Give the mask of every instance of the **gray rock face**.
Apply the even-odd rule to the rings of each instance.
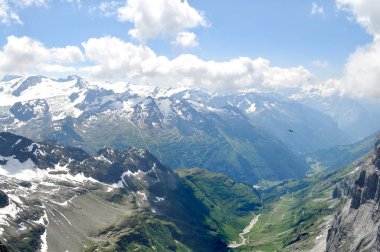
[[[16,119],[20,120],[21,121],[26,122],[32,119],[37,119],[47,115],[48,111],[49,111],[49,107],[46,101],[42,100],[37,100],[25,102],[18,102],[13,105],[10,109],[10,111]]]
[[[20,96],[22,92],[29,88],[29,87],[37,84],[42,81],[43,77],[41,76],[31,76],[27,78],[20,83],[16,84],[18,85],[17,89],[15,89],[12,93],[12,95],[16,96]]]
[[[332,225],[328,232],[326,251],[380,251],[380,175],[380,147],[378,140],[375,146],[373,155],[366,161],[362,164],[361,171],[358,178],[353,182],[350,191],[350,200],[342,210],[336,215]],[[333,195],[339,194],[334,190]]]
[[[376,168],[380,169],[380,139],[378,139],[375,145],[375,150],[376,156],[375,154],[374,164],[376,167]]]
[[[351,189],[352,189],[349,184],[346,180],[342,180],[344,181],[339,182],[335,187],[332,193],[332,198],[335,199],[341,198],[344,197],[351,195]]]
[[[7,194],[1,190],[0,191],[0,208],[3,208],[9,205],[9,198]]]
[[[333,191],[332,195],[333,199],[335,199],[340,198],[342,194],[340,188],[337,186],[336,186]]]
[[[0,252],[8,252],[8,251],[7,247],[0,242]]]

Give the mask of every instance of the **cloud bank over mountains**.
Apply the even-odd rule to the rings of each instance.
[[[347,58],[342,77],[327,80],[321,83],[315,82],[313,73],[301,65],[286,67],[273,66],[269,60],[261,57],[253,58],[243,56],[221,61],[205,60],[193,54],[185,53],[173,58],[158,54],[146,44],[148,40],[155,39],[167,39],[174,47],[185,48],[202,46],[194,29],[211,29],[205,13],[193,7],[185,0],[157,0],[153,2],[145,0],[129,0],[100,2],[96,7],[108,17],[132,24],[132,28],[128,32],[133,42],[110,36],[90,38],[80,44],[56,48],[48,47],[38,40],[28,37],[9,36],[5,44],[0,51],[0,74],[47,74],[51,75],[76,74],[99,81],[117,81],[122,80],[137,83],[164,86],[190,86],[204,88],[213,91],[231,91],[244,89],[277,90],[315,85],[327,95],[334,93],[350,96],[380,99],[380,2],[368,0],[336,0],[336,5],[339,11],[347,12],[351,19],[363,27],[374,38],[371,43],[360,47]],[[13,21],[22,22],[17,14],[18,8],[26,8],[30,6],[47,6],[48,2],[41,0],[22,0],[18,6],[11,0],[0,0],[0,20],[4,23]],[[312,12],[322,14],[323,7],[313,2]],[[320,61],[312,63],[320,67],[328,67],[329,64]]]
[[[183,54],[173,59],[157,54],[147,46],[133,44],[114,37],[92,38],[82,43],[81,47],[69,46],[62,48],[47,48],[40,42],[27,37],[13,37],[8,37],[7,43],[0,53],[0,68],[6,73],[14,74],[31,72],[64,73],[76,72],[86,76],[100,80],[129,80],[133,82],[144,84],[152,84],[160,86],[171,86],[182,85],[203,87],[214,91],[243,89],[248,88],[267,88],[276,89],[297,87],[307,82],[313,75],[302,66],[288,68],[272,67],[269,60],[261,58],[253,59],[246,57],[241,57],[225,61],[205,61],[192,54]],[[86,66],[74,66],[78,63],[86,61]]]

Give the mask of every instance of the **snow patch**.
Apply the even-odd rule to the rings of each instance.
[[[171,101],[168,99],[159,99],[161,100],[157,100],[156,103],[164,117],[168,117],[169,115],[172,111],[171,105]]]
[[[9,205],[3,208],[0,208],[0,225],[7,225],[7,221],[8,217],[14,219],[16,216],[21,210],[14,202],[10,202]]]
[[[255,112],[257,108],[255,103],[252,103],[249,108],[246,109],[246,112],[249,113],[254,113]]]
[[[165,200],[165,198],[161,197],[155,197],[155,198],[154,202],[158,203],[156,202],[161,202]]]
[[[142,191],[138,191],[137,194],[143,197],[141,198],[145,201],[147,201],[147,197],[146,193]]]

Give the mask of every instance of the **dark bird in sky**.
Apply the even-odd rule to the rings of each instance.
[[[289,129],[288,131],[292,133],[295,132],[293,130]]]

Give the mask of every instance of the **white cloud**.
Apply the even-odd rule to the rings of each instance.
[[[65,65],[79,62],[84,60],[84,56],[78,47],[70,46],[62,48],[47,48],[40,42],[27,37],[21,37],[9,36],[5,45],[0,52],[0,69],[3,74],[9,73],[22,74],[38,69],[40,71],[47,69],[50,73],[52,68],[58,69],[59,64],[61,67],[59,73],[65,68]]]
[[[43,73],[56,74],[70,73],[74,73],[78,70],[74,67],[70,66],[66,66],[58,64],[51,64],[41,63],[36,66],[36,67],[39,71]]]
[[[118,9],[123,6],[124,3],[122,1],[118,0],[109,0],[107,1],[103,1],[96,5],[90,7],[89,9],[90,13],[98,13],[107,17],[117,16],[118,14]]]
[[[326,97],[327,96],[340,95],[344,94],[342,93],[344,88],[342,81],[339,79],[329,79],[325,81],[316,85],[314,85],[314,87],[318,87],[321,95],[322,96]]]
[[[378,40],[370,44],[362,47],[358,49],[352,54],[350,56],[345,66],[344,72],[344,76],[342,80],[344,84],[344,93],[349,95],[362,97],[379,98],[380,100],[380,41]]]
[[[32,5],[39,6],[44,6],[46,4],[46,0],[9,0],[7,1],[12,2],[24,8],[27,7],[34,6]]]
[[[79,47],[69,46],[58,48],[48,48],[40,42],[31,38],[10,36],[4,46],[0,51],[0,74],[46,74],[77,73],[98,80],[122,80],[142,84],[152,84],[160,86],[193,86],[216,91],[222,91],[246,89],[252,88],[273,90],[300,86],[308,82],[313,75],[302,66],[287,68],[273,67],[268,60],[261,58],[253,59],[246,57],[241,57],[225,61],[205,61],[192,54],[183,54],[173,59],[158,55],[147,46],[133,44],[114,37],[92,38],[82,44],[83,53]]]
[[[309,83],[300,87],[300,91],[291,95],[291,97],[297,100],[299,99],[303,99],[308,96],[311,97],[319,96],[323,97],[340,96],[344,94],[342,92],[343,88],[342,81],[339,79],[328,79],[328,80],[317,83]]]
[[[312,62],[313,65],[319,68],[326,68],[330,65],[329,64],[327,61],[318,60],[316,60]]]
[[[78,47],[74,46],[65,46],[67,47],[59,48],[55,48],[47,49],[49,54],[49,58],[48,59],[62,64],[73,63],[84,60],[84,57],[81,51]]]
[[[149,48],[143,45],[137,46],[113,37],[103,37],[101,38],[92,38],[82,44],[86,57],[94,64],[83,69],[91,76],[98,79],[122,79],[137,83],[148,84],[152,84],[162,86],[174,86],[178,85],[195,86],[212,90],[233,90],[249,88],[262,88],[279,89],[283,88],[296,87],[304,84],[312,77],[311,73],[301,66],[290,68],[271,67],[268,60],[261,58],[253,59],[245,57],[241,57],[227,61],[206,61],[201,59],[194,55],[188,54],[181,55],[171,60],[164,56],[159,56]]]
[[[323,15],[324,13],[324,9],[322,5],[318,5],[316,2],[312,2],[312,6],[311,13],[313,15]]]
[[[22,24],[22,23],[19,17],[16,12],[13,11],[6,0],[0,0],[0,22],[4,24],[8,24],[12,21],[14,21],[20,24]]]
[[[358,97],[373,98],[380,99],[380,1],[366,0],[336,0],[337,6],[340,9],[350,12],[358,23],[365,28],[367,32],[373,36],[373,41],[369,44],[361,47],[351,54],[348,59],[344,69],[344,75],[342,79],[343,86],[342,84],[344,94]]]
[[[23,24],[17,12],[20,8],[26,8],[32,6],[43,6],[46,4],[46,0],[0,0],[0,23],[5,24],[10,24],[11,22],[15,22],[19,24]]]
[[[191,32],[180,32],[172,43],[173,45],[184,48],[196,47],[199,46],[198,40],[196,34],[195,34]]]
[[[143,72],[147,74],[154,68],[158,72],[157,68],[161,64],[153,62],[161,59],[167,62],[168,58],[164,57],[159,58],[150,48],[142,45],[136,46],[130,43],[127,43],[117,38],[111,37],[104,37],[102,38],[93,38],[83,43],[82,43],[87,59],[96,64],[87,68],[86,68],[93,76],[108,79],[115,77],[123,79],[128,77],[133,78],[136,76],[142,77]]]
[[[337,6],[340,10],[344,10],[349,12],[353,15],[357,22],[361,25],[372,35],[377,39],[380,37],[380,1],[374,0],[336,0]]]
[[[178,34],[187,30],[201,26],[207,26],[206,21],[201,12],[190,6],[187,0],[127,0],[126,5],[118,8],[118,20],[124,22],[130,22],[134,24],[134,28],[129,31],[129,34],[134,38],[142,42],[144,42],[150,39],[159,38],[175,38]]]

